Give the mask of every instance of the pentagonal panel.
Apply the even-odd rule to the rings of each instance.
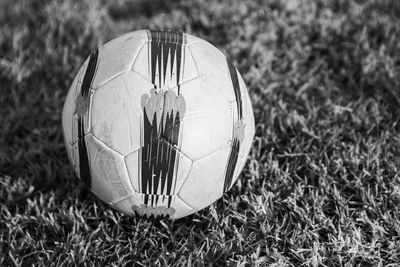
[[[146,45],[142,48],[135,61],[132,70],[144,77],[159,89],[173,88],[194,78],[198,77],[196,65],[190,52],[185,45],[186,40],[184,34],[172,32],[148,31],[149,39]]]
[[[177,219],[188,215],[196,211],[193,208],[186,204],[179,198],[177,196],[173,196],[170,198],[164,197],[160,197],[157,205],[152,206],[146,205],[144,203],[147,196],[144,194],[139,193],[135,193],[124,199],[113,204],[114,207],[126,214],[131,215],[136,215],[143,216],[149,218],[161,218],[165,217],[173,219]]]
[[[96,90],[92,103],[91,116],[92,132],[95,137],[114,150],[121,154],[126,155],[140,148],[141,146],[141,121],[143,116],[142,101],[142,96],[148,94],[153,86],[142,77],[132,72],[127,72],[108,82]]]
[[[142,47],[145,43],[145,39],[140,36],[140,34],[136,34],[133,32],[121,36],[110,41],[105,44],[99,48],[98,65],[97,69],[96,74],[93,81],[92,88],[96,88],[100,86],[120,74],[130,69],[137,55]]]
[[[185,203],[197,209],[201,209],[211,204],[222,196],[226,177],[227,166],[230,155],[231,147],[227,145],[226,147],[215,152],[199,160],[193,162],[192,168],[178,195]],[[234,176],[232,180],[237,180]]]
[[[181,123],[181,152],[194,161],[209,154],[219,149],[227,144],[231,138],[232,134],[233,121],[232,116],[232,109],[230,103],[220,95],[219,90],[200,79],[196,79],[188,83],[182,85],[181,90],[181,95],[185,104],[185,111],[182,116]]]
[[[110,149],[90,134],[86,138],[86,145],[90,164],[91,176],[91,191],[105,201],[111,203],[126,197],[134,192],[130,183],[124,161],[123,156]]]
[[[235,100],[235,96],[234,92],[232,88],[232,82],[227,60],[224,54],[208,42],[204,41],[205,42],[196,42],[188,46],[191,53],[196,64],[199,75],[205,82],[213,86],[218,89],[220,94],[229,101]]]
[[[164,138],[160,138],[145,145],[137,151],[128,155],[125,159],[126,164],[131,182],[136,191],[142,193],[150,195],[148,201],[145,204],[157,203],[159,197],[166,197],[174,195],[178,192],[188,175],[192,164],[191,160],[181,153]]]

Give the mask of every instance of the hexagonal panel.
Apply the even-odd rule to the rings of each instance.
[[[168,199],[160,197],[157,205],[153,206],[148,206],[144,205],[146,195],[139,193],[135,193],[124,199],[113,204],[114,207],[126,214],[131,215],[137,215],[146,217],[151,218],[158,218],[167,217],[173,219],[178,219],[185,216],[197,211],[191,207],[184,202],[177,196],[172,196],[170,200],[170,205],[168,205]]]
[[[231,138],[232,134],[233,120],[232,108],[229,102],[221,96],[217,89],[204,82],[200,79],[196,79],[181,86],[181,95],[185,102],[185,111],[182,118],[180,131],[182,137],[181,144],[181,152],[194,161],[211,153],[226,145]]]
[[[130,183],[124,161],[123,156],[110,149],[90,134],[86,136],[86,144],[90,163],[92,192],[104,200],[110,203],[117,201],[133,193],[132,187]]]
[[[199,160],[193,162],[192,168],[187,179],[183,185],[178,195],[185,203],[197,209],[201,209],[211,204],[222,196],[224,187],[226,170],[230,152],[230,146],[227,146]],[[233,181],[235,181],[237,177],[233,177]]]
[[[180,189],[188,175],[192,164],[191,160],[181,153],[164,138],[160,138],[149,144],[145,145],[137,151],[125,157],[125,160],[131,182],[131,183],[137,192],[150,194],[153,195],[175,195]]]
[[[140,148],[141,146],[141,122],[143,114],[142,105],[142,96],[148,94],[153,86],[142,77],[132,72],[127,72],[112,80],[96,90],[92,101],[91,118],[92,132],[95,137],[114,150],[121,154],[126,155]]]
[[[146,40],[134,32],[123,35],[108,42],[99,48],[99,54],[98,59],[97,70],[92,84],[92,88],[96,88],[100,86],[118,75],[130,69],[134,61],[140,50],[143,46],[145,44]]]

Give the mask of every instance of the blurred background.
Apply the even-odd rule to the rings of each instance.
[[[185,1],[137,0],[100,1],[0,0],[0,266],[36,263],[46,265],[57,262],[61,265],[78,264],[83,261],[89,264],[208,264],[297,266],[301,264],[308,266],[380,266],[400,263],[399,213],[400,189],[400,75],[400,2],[395,0],[314,0]],[[145,28],[179,30],[202,37],[223,51],[241,72],[250,93],[256,120],[256,135],[246,167],[231,191],[210,208],[177,222],[153,223],[135,218],[127,218],[111,210],[82,188],[69,164],[62,139],[61,112],[66,93],[78,69],[92,49],[126,32]]]

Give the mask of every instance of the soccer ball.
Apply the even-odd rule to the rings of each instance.
[[[69,159],[77,175],[96,196],[114,208],[126,214],[158,218],[177,219],[193,213],[211,204],[231,188],[244,166],[254,135],[254,121],[251,103],[244,82],[236,69],[219,50],[206,41],[188,34],[168,31],[141,30],[126,34],[110,41],[92,53],[80,69],[69,90],[62,113],[63,132]]]

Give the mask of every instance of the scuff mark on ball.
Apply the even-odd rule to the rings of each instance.
[[[244,136],[245,125],[242,119],[237,121],[236,121],[234,125],[233,136],[233,138],[239,140],[241,144],[242,140],[243,142]]]
[[[76,105],[75,109],[74,114],[81,115],[85,115],[87,112],[89,108],[90,98],[90,96],[83,96],[80,94],[79,94],[76,100]]]

